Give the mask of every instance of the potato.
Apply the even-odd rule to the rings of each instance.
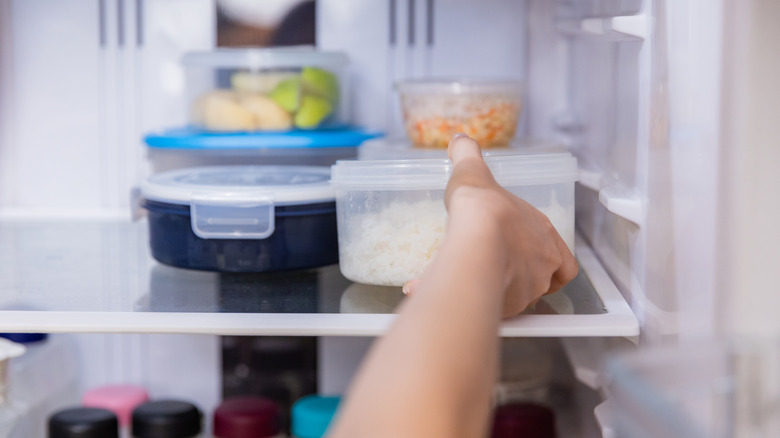
[[[244,94],[239,97],[239,102],[243,107],[254,115],[256,129],[265,130],[289,130],[292,126],[292,116],[279,105],[269,98],[259,94]]]
[[[241,105],[237,95],[231,91],[216,90],[207,93],[198,98],[191,109],[191,123],[209,130],[218,131],[250,131],[256,129],[256,119],[254,113]]]

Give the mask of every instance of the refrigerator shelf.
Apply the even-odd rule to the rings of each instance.
[[[336,265],[311,270],[261,274],[226,274],[178,269],[159,264],[149,256],[146,224],[103,220],[13,220],[0,220],[0,332],[171,333],[189,333],[235,335],[371,336],[383,334],[395,319],[393,311],[404,298],[399,288],[380,288],[355,284],[342,277]],[[623,298],[588,246],[579,243],[576,250],[580,265],[580,275],[562,291],[548,296],[531,312],[506,321],[501,325],[501,335],[508,337],[594,337],[635,336],[639,333],[638,322]]]

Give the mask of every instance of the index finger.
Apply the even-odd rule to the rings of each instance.
[[[459,133],[454,135],[448,146],[448,154],[453,164],[452,174],[446,188],[445,197],[445,202],[448,204],[453,192],[460,186],[487,187],[494,185],[495,181],[489,169],[482,158],[481,150],[477,142],[464,134]]]

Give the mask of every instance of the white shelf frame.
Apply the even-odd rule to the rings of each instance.
[[[291,336],[378,336],[386,332],[396,318],[395,314],[340,314],[212,313],[134,312],[42,311],[0,311],[0,332],[139,333]],[[506,337],[628,337],[639,335],[639,324],[627,303],[590,248],[584,244],[577,244],[576,252],[581,269],[585,272],[604,305],[606,312],[602,314],[578,315],[524,315],[502,322],[499,335]]]

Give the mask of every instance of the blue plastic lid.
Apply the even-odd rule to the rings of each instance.
[[[336,396],[327,397],[319,396],[307,396],[300,399],[293,405],[291,414],[292,420],[292,435],[298,438],[320,438],[324,436],[331,421],[336,413],[341,398]]]
[[[4,338],[17,343],[24,344],[28,344],[43,341],[47,339],[48,335],[44,333],[0,333],[0,338]]]
[[[285,132],[250,132],[220,133],[210,132],[190,127],[172,129],[147,135],[144,140],[149,147],[164,149],[211,150],[230,149],[283,149],[306,148],[335,148],[356,147],[366,140],[381,137],[382,133],[375,131],[368,131],[354,127],[347,126],[338,128],[314,130],[296,130]]]

